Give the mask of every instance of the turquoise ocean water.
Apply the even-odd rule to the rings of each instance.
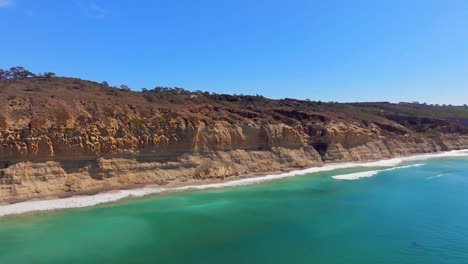
[[[360,168],[318,173],[247,186],[219,189],[202,190],[153,195],[141,198],[135,198],[89,208],[69,209],[0,218],[0,264],[16,263],[203,263],[360,263],[405,263],[418,264],[446,263],[461,264],[468,263],[468,157],[454,157],[419,161],[402,165],[423,164],[422,166],[380,171],[373,176],[354,180],[335,180],[332,176],[375,170],[386,168]]]

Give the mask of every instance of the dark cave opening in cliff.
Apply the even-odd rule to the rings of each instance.
[[[327,143],[311,143],[311,144],[318,153],[323,157],[326,153],[328,149],[329,144]]]

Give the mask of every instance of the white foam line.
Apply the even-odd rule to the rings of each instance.
[[[415,165],[402,166],[388,169],[378,170],[367,171],[340,175],[332,176],[332,178],[339,180],[356,180],[362,178],[371,177],[381,172],[390,171],[400,169],[415,167],[423,166],[425,164],[413,164]]]
[[[429,180],[442,177],[447,175],[450,173],[444,173],[440,174],[426,178],[428,180]]]
[[[319,167],[315,167],[302,170],[293,171],[280,174],[249,178],[220,183],[179,187],[173,188],[152,188],[148,187],[137,189],[116,191],[87,196],[76,196],[67,198],[36,201],[30,201],[0,206],[0,217],[8,215],[20,214],[28,212],[53,210],[69,208],[79,208],[93,206],[104,203],[112,202],[129,197],[139,197],[162,192],[175,191],[194,190],[240,186],[263,182],[278,179],[300,175],[344,169],[356,167],[390,167],[395,166],[405,161],[411,161],[428,159],[442,157],[449,157],[468,156],[468,151],[459,150],[441,153],[427,154],[408,157],[397,158],[365,163],[350,163],[330,164]]]
[[[338,180],[354,180],[362,178],[371,177],[379,173],[381,171],[377,170],[373,170],[375,171],[368,171],[355,173],[339,175],[331,177]]]

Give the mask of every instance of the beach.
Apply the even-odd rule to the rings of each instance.
[[[466,249],[468,224],[468,193],[468,156],[460,153],[446,153],[438,157],[413,157],[408,161],[392,161],[378,162],[376,167],[354,167],[333,170],[329,167],[318,172],[297,177],[287,176],[254,184],[245,182],[218,183],[207,186],[187,187],[173,191],[137,189],[124,192],[104,193],[61,206],[83,206],[100,202],[113,201],[95,206],[12,215],[0,219],[0,260],[1,264],[36,263],[58,264],[103,263],[221,263],[317,263],[338,264],[357,263],[410,264],[417,263],[436,264],[440,263],[455,264],[466,263],[468,256]],[[121,198],[126,195],[146,195],[141,197]],[[59,201],[51,201],[51,206],[57,206]],[[161,191],[153,195],[147,194],[153,191]],[[33,209],[30,203],[26,209]]]
[[[422,154],[376,161],[352,163],[338,163],[328,164],[318,167],[313,167],[300,170],[294,170],[261,176],[255,175],[235,177],[225,180],[212,180],[208,181],[196,180],[169,184],[164,187],[157,185],[148,185],[143,187],[129,189],[111,190],[85,195],[77,195],[64,198],[60,198],[53,196],[7,204],[0,205],[0,217],[21,214],[31,212],[46,211],[70,208],[77,208],[88,207],[106,203],[114,202],[123,199],[133,197],[141,197],[153,194],[172,192],[178,192],[190,190],[196,190],[231,187],[248,185],[290,177],[336,170],[354,168],[376,168],[381,167],[385,169],[334,176],[335,180],[353,180],[365,177],[371,177],[381,171],[392,170],[397,168],[392,168],[404,162],[423,160],[435,158],[468,156],[468,150],[453,150],[455,151],[442,152],[430,154]],[[419,166],[422,164],[409,165],[412,166]],[[401,166],[400,168],[407,168],[407,166]]]

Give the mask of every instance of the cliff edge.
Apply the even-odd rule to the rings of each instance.
[[[289,99],[273,100],[260,96],[243,96],[190,92],[183,89],[158,87],[140,92],[114,88],[107,85],[73,78],[56,77],[52,75],[30,76],[0,79],[0,201],[63,193],[75,193],[99,189],[149,183],[165,184],[170,182],[194,179],[220,179],[257,172],[267,172],[320,165],[329,162],[378,160],[398,156],[468,148],[468,108],[464,106],[433,106],[415,103],[327,103]]]

